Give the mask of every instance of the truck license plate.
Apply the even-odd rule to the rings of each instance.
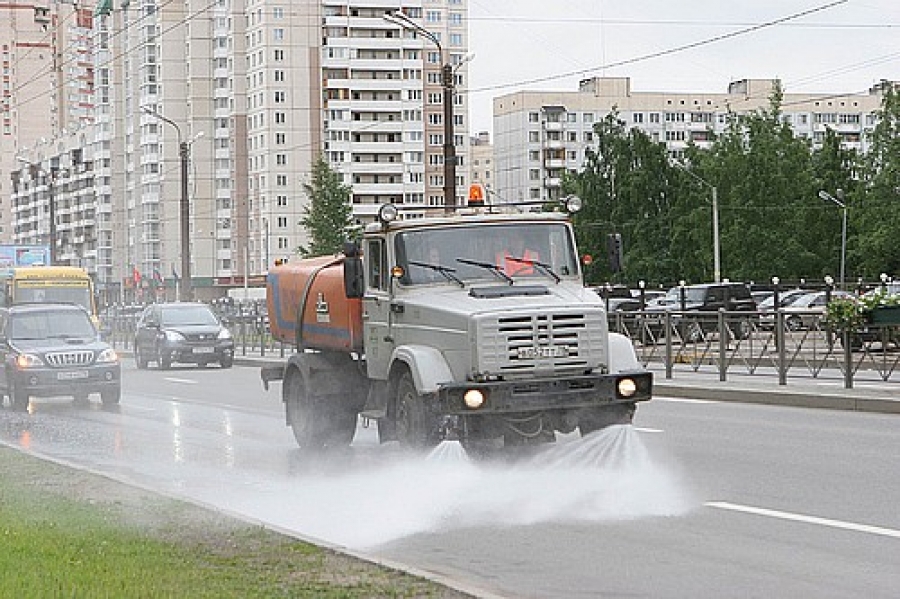
[[[523,347],[518,349],[518,358],[523,359],[547,358],[566,357],[570,354],[568,346],[532,346],[528,347]]]
[[[88,371],[84,370],[79,370],[75,371],[69,371],[57,372],[57,380],[69,380],[84,379],[89,377]]]
[[[197,347],[193,348],[193,353],[198,354],[209,354],[214,353],[214,348],[210,347]]]

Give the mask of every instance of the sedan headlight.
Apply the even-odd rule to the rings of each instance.
[[[38,355],[34,354],[23,353],[16,357],[16,366],[19,368],[28,368],[44,366],[44,362]]]
[[[217,339],[222,340],[230,339],[232,338],[232,334],[231,334],[229,329],[223,327],[219,332],[217,338]]]
[[[167,341],[185,341],[186,339],[182,334],[176,331],[167,330],[163,332]]]
[[[107,348],[100,352],[96,360],[96,363],[115,363],[119,361],[118,354],[111,348]]]

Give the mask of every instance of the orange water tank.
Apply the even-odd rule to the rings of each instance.
[[[362,351],[363,340],[362,329],[362,310],[361,299],[347,299],[344,291],[343,268],[343,257],[328,256],[298,260],[270,268],[267,278],[267,300],[270,328],[273,336],[280,341],[293,344],[299,341],[302,348],[338,351]],[[303,316],[299,332],[297,322],[301,309]]]

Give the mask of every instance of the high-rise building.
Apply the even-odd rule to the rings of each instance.
[[[17,232],[13,222],[11,174],[24,168],[41,172],[28,161],[36,162],[56,151],[49,144],[55,138],[69,134],[92,122],[94,115],[94,71],[92,61],[92,22],[94,2],[53,2],[30,0],[14,0],[0,4],[0,60],[3,74],[0,93],[0,214],[0,243],[13,243],[22,239],[47,243],[47,199],[41,196],[42,205],[20,207],[20,211],[35,214],[34,227],[41,220],[43,238],[38,239],[39,232],[29,224],[21,226]]]

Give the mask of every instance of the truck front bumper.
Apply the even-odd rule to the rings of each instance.
[[[652,393],[652,373],[645,371],[611,374],[592,374],[561,378],[541,378],[519,381],[469,382],[461,384],[448,384],[441,387],[437,395],[438,409],[445,414],[460,415],[521,413],[558,410],[563,411],[625,403],[631,403],[650,400]],[[479,407],[469,407],[464,397],[471,391],[480,392],[484,399]]]

